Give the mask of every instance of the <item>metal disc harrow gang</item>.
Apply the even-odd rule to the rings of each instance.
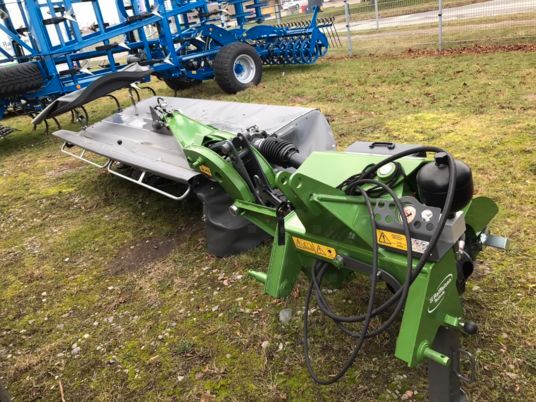
[[[284,37],[277,41],[276,46],[287,54],[291,56],[286,59],[288,63],[292,63],[298,52],[302,52],[302,57],[298,59],[305,63],[310,64],[303,60],[308,60],[311,38],[310,27],[316,24],[317,28],[326,36],[330,47],[338,48],[342,46],[339,34],[334,23],[335,19],[334,17],[328,18],[316,18],[316,20],[303,20],[280,24],[275,25],[275,27],[287,31],[289,35],[294,35],[291,41]],[[322,51],[324,48],[320,43],[318,50]],[[279,63],[270,63],[272,60],[270,57],[267,61],[271,64],[281,64]],[[316,56],[323,56],[317,52]],[[304,34],[302,30],[306,30]]]
[[[277,36],[275,39],[266,42],[267,55],[264,60],[265,64],[275,65],[286,64],[314,64],[318,59],[326,54],[329,47],[338,47],[342,45],[337,31],[334,24],[334,18],[316,18],[316,12],[312,20],[306,20],[296,21],[288,23],[275,25]],[[317,35],[318,32],[324,36]]]
[[[117,0],[113,2],[102,0],[68,0],[60,1],[26,0],[11,2],[0,0],[0,39],[7,45],[0,48],[0,120],[8,109],[17,113],[36,114],[56,99],[64,95],[87,87],[97,79],[121,72],[134,63],[150,68],[151,74],[163,80],[174,90],[186,89],[214,77],[224,91],[234,93],[260,82],[263,64],[312,64],[327,53],[330,44],[341,44],[331,19],[318,18],[319,9],[315,7],[310,20],[275,26],[261,24],[270,16],[263,11],[270,5],[264,0]],[[244,64],[239,60],[250,60],[249,74],[244,74]],[[148,74],[141,82],[146,82],[150,79]],[[124,88],[133,88],[129,83]]]

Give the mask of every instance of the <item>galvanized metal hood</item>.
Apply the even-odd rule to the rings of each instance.
[[[59,130],[53,134],[64,141],[105,157],[175,181],[187,182],[199,174],[190,168],[182,151],[173,136],[164,130],[154,129],[149,107],[157,105],[157,97],[152,97],[113,115],[78,132]],[[256,126],[270,134],[274,134],[295,144],[303,155],[308,155],[314,151],[335,150],[335,143],[331,129],[325,117],[317,109],[298,107],[280,106],[168,97],[165,100],[171,109],[179,110],[186,115],[201,122],[232,133],[245,132],[248,127]]]

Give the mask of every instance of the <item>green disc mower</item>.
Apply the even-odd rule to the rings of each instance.
[[[443,149],[432,146],[417,146],[388,143],[356,142],[344,152],[337,152],[329,126],[320,112],[309,109],[173,98],[152,98],[77,132],[61,130],[54,134],[65,141],[62,151],[174,199],[181,200],[194,193],[203,202],[209,252],[222,256],[246,250],[271,237],[273,244],[266,270],[249,272],[275,299],[289,296],[302,272],[310,280],[305,302],[303,341],[305,362],[313,380],[321,384],[330,384],[340,379],[352,365],[365,341],[381,334],[394,325],[400,325],[394,355],[412,368],[426,362],[429,367],[429,393],[431,401],[465,401],[462,383],[475,373],[461,369],[460,334],[475,335],[478,326],[464,315],[461,297],[473,269],[475,258],[486,244],[505,249],[508,240],[488,233],[488,225],[499,209],[489,197],[473,197],[473,182],[470,168]],[[353,349],[337,373],[320,379],[310,356],[310,315],[313,306],[340,328],[343,334],[354,338]],[[356,275],[368,277],[369,295],[365,313],[348,316],[334,310],[326,289],[343,285]],[[151,177],[179,183],[180,193],[164,192]],[[44,112],[64,111],[78,105],[72,97]],[[380,282],[385,282],[391,292],[381,300],[376,296]],[[105,156],[106,162],[99,164],[88,160],[86,152]],[[83,148],[81,153],[73,152],[76,147]],[[471,354],[463,354],[471,362]]]

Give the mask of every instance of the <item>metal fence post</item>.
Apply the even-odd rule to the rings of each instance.
[[[276,0],[274,9],[275,7],[276,20],[278,25],[281,24],[281,0]]]
[[[376,25],[376,29],[379,30],[379,13],[378,4],[378,0],[374,0],[375,11]]]
[[[439,51],[442,51],[443,47],[443,7],[442,0],[438,0],[438,45]]]
[[[350,11],[349,7],[348,0],[344,0],[344,4],[345,18],[347,34],[348,48],[348,55],[352,57],[352,42],[351,38],[350,21]]]

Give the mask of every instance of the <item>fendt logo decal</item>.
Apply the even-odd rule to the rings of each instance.
[[[449,274],[444,278],[438,286],[436,290],[432,295],[429,300],[428,313],[431,313],[436,310],[444,299],[446,295],[446,289],[451,283],[453,278],[453,274]]]

